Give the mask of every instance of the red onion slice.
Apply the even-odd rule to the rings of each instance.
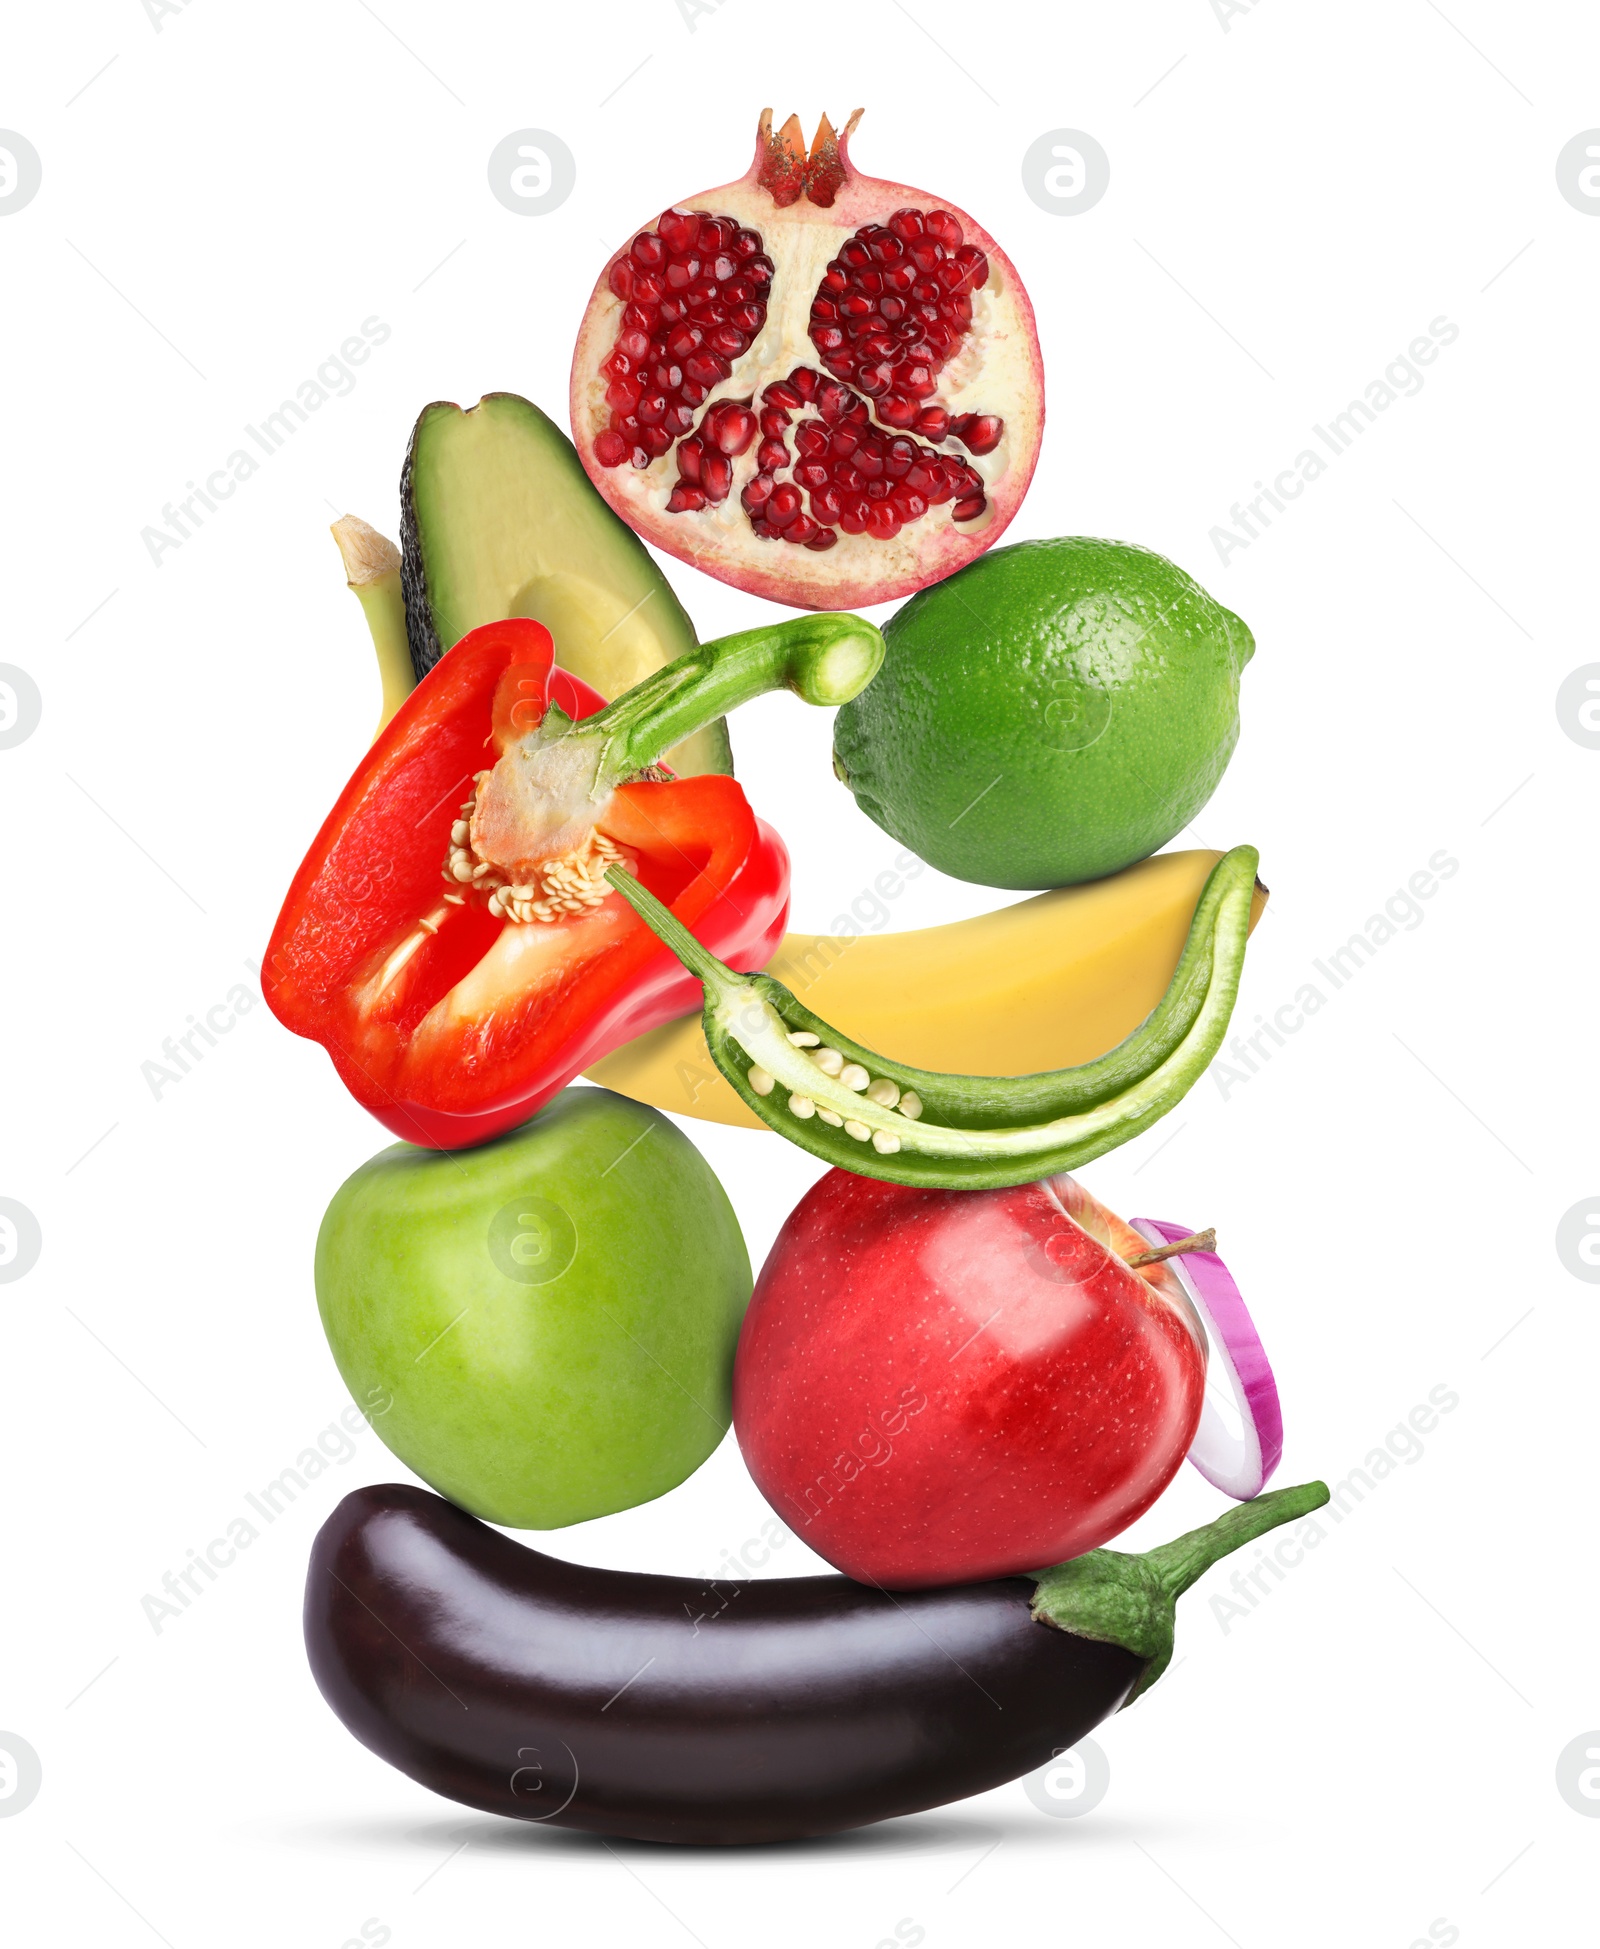
[[[1230,1427],[1208,1389],[1200,1421],[1187,1458],[1216,1488],[1240,1501],[1259,1495],[1281,1460],[1283,1431],[1279,1398],[1272,1370],[1243,1298],[1222,1260],[1213,1252],[1200,1251],[1178,1255],[1166,1261],[1201,1318],[1211,1342],[1212,1361],[1226,1379],[1241,1424],[1238,1433]],[[1193,1227],[1134,1217],[1129,1225],[1154,1247],[1192,1236]]]

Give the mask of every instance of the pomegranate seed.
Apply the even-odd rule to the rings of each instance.
[[[774,483],[768,474],[757,474],[747,483],[741,495],[741,502],[747,511],[754,513],[763,508],[774,490]]]
[[[789,374],[788,384],[799,396],[802,401],[809,402],[814,397],[819,381],[819,375],[809,367],[798,367]]]
[[[819,288],[836,297],[844,292],[848,285],[848,274],[836,261],[831,263],[823,276]]]
[[[830,483],[812,492],[810,499],[812,513],[820,519],[829,522],[836,522],[842,511],[843,499],[841,490],[837,485]]]
[[[667,209],[658,220],[657,229],[660,240],[669,252],[680,256],[693,248],[699,233],[700,219],[696,213]]]
[[[728,376],[730,368],[724,360],[703,350],[684,362],[683,373],[695,382],[708,388],[715,385]]]
[[[924,408],[918,415],[915,424],[915,431],[928,440],[941,441],[950,436],[952,422],[946,409],[937,406]]]
[[[804,402],[800,393],[792,384],[780,380],[769,385],[763,393],[763,402],[766,406],[791,412],[799,409]],[[767,430],[763,421],[763,430]]]
[[[756,417],[749,409],[730,402],[724,402],[716,411],[714,428],[709,435],[715,445],[725,456],[736,457],[743,454],[754,440],[757,428]]]
[[[772,259],[763,252],[750,258],[744,265],[743,276],[754,288],[762,289],[769,285],[774,277],[776,268]]]
[[[708,396],[709,390],[706,386],[685,378],[679,389],[679,396],[685,405],[698,410]]]
[[[674,258],[666,264],[665,273],[669,289],[680,292],[686,292],[689,286],[701,278],[702,264],[698,256],[691,256],[685,259]]]
[[[903,243],[908,243],[924,233],[924,221],[922,213],[914,208],[906,207],[895,212],[888,220],[888,228]]]
[[[974,454],[988,454],[999,444],[1004,432],[1004,422],[999,416],[970,414],[960,415],[950,423],[950,434]]]
[[[906,309],[904,301],[896,296],[886,296],[880,302],[878,309],[880,317],[887,323],[894,324],[899,322],[904,318]]]
[[[725,250],[729,247],[738,228],[732,219],[725,217],[702,217],[697,242],[702,251],[709,252]]]
[[[676,438],[690,431],[694,423],[695,409],[687,403],[680,402],[669,405],[663,417],[662,427]]]
[[[978,290],[987,282],[989,268],[986,253],[972,246],[965,246],[956,252],[954,261],[963,269],[965,289]]]
[[[905,253],[905,243],[891,231],[883,231],[874,237],[869,247],[874,261],[880,265],[887,265],[903,259]]]
[[[857,289],[875,300],[882,294],[884,288],[883,279],[880,273],[874,271],[863,274],[857,281]]]
[[[831,453],[840,458],[847,458],[854,453],[861,443],[863,436],[859,427],[849,420],[834,430],[829,439],[828,446]]]
[[[698,487],[687,487],[679,485],[674,487],[667,503],[667,511],[674,513],[701,510],[707,503],[707,495]]]
[[[845,332],[838,327],[825,325],[811,331],[812,341],[825,356],[837,352],[845,343]]]
[[[675,392],[683,380],[683,372],[680,366],[663,361],[656,364],[653,371],[653,377],[658,387],[667,392]]]
[[[762,239],[758,233],[746,228],[740,228],[735,230],[728,243],[735,256],[742,258],[753,256],[761,250]]]
[[[637,303],[654,306],[659,304],[666,291],[666,280],[657,269],[641,272],[635,279],[634,298]]]
[[[667,403],[665,396],[658,392],[642,395],[635,410],[640,424],[646,427],[655,427],[659,425],[666,411]]]
[[[781,528],[789,525],[799,516],[801,508],[800,490],[791,483],[782,483],[775,487],[767,502],[766,517],[773,526]]]
[[[613,263],[608,274],[608,286],[616,296],[625,301],[633,298],[635,267],[631,257],[622,257]]]
[[[647,341],[649,332],[654,328],[657,315],[654,306],[647,306],[632,301],[623,308],[622,323],[625,331],[636,331],[645,334]]]
[[[891,484],[887,479],[880,478],[870,481],[867,485],[865,492],[869,503],[879,503],[887,500],[891,492]]]
[[[924,237],[908,245],[907,259],[922,273],[931,274],[944,262],[945,254],[941,245],[931,237]]]
[[[916,401],[894,392],[880,401],[877,410],[878,418],[885,424],[899,428],[909,428],[914,422],[918,409]]]
[[[637,380],[614,380],[606,389],[605,400],[614,412],[624,414],[631,413],[638,403],[642,389]]]
[[[704,451],[703,441],[698,438],[689,438],[680,443],[676,456],[682,480],[692,485],[699,485],[701,480],[701,463]]]
[[[639,436],[640,444],[652,459],[662,457],[672,445],[672,436],[668,434],[662,426],[643,426]]]
[[[836,261],[852,269],[864,268],[871,262],[869,249],[856,238],[852,238],[843,246]]]
[[[809,516],[799,512],[785,528],[783,537],[786,542],[803,544],[809,542],[819,531],[818,525]]]
[[[666,348],[675,359],[682,360],[698,349],[703,340],[703,333],[698,327],[685,323],[679,323],[666,338]]]
[[[872,505],[867,517],[866,532],[876,540],[891,540],[899,533],[901,523],[894,511],[885,501]]]
[[[828,485],[829,475],[826,465],[819,461],[808,461],[794,467],[792,471],[792,479],[798,484],[810,490],[818,490]]]
[[[908,472],[904,479],[904,484],[909,491],[926,497],[934,485],[935,475],[919,460]]]
[[[749,339],[733,325],[725,323],[717,326],[709,335],[707,342],[711,350],[722,357],[731,360],[741,356],[748,349]]]
[[[891,504],[903,523],[917,519],[927,512],[928,504],[925,498],[918,494],[899,487],[891,497]]]
[[[650,339],[647,331],[635,327],[625,331],[619,336],[616,349],[630,360],[636,362],[641,362],[647,357],[650,349]]]
[[[829,438],[825,429],[816,421],[806,421],[796,431],[794,442],[796,453],[804,459],[815,459],[829,448]]]
[[[760,432],[770,437],[779,437],[787,431],[790,415],[775,406],[764,407],[759,417]]]
[[[916,267],[908,260],[903,260],[885,270],[885,286],[888,291],[898,295],[903,296],[911,292],[917,280]]]
[[[920,279],[912,286],[910,295],[915,302],[924,309],[924,315],[931,319],[938,316],[938,303],[944,295],[941,287],[936,280]]]
[[[852,291],[843,298],[840,307],[841,314],[846,320],[863,319],[871,315],[874,308],[871,300],[862,293]]]
[[[726,322],[744,333],[747,338],[753,338],[759,333],[765,320],[765,306],[751,302],[735,306],[728,312]]]
[[[595,456],[601,466],[609,469],[620,465],[628,456],[627,443],[618,432],[608,429],[597,435],[594,448]]]
[[[951,507],[951,518],[956,521],[969,521],[982,513],[986,505],[986,497],[980,493],[956,501]]]
[[[848,493],[858,492],[862,487],[864,478],[858,466],[852,463],[847,463],[836,468],[834,474],[834,480],[841,490]]]
[[[876,398],[887,392],[893,383],[893,368],[886,363],[880,363],[875,365],[858,367],[854,375],[854,381],[857,387],[870,398]]]
[[[645,230],[635,237],[630,247],[631,258],[640,270],[653,270],[663,263],[667,253],[660,236]]]
[[[817,534],[807,541],[806,546],[813,551],[822,552],[836,544],[837,537],[831,528],[823,527],[818,530]]]
[[[885,453],[884,472],[892,480],[903,479],[915,462],[917,451],[915,443],[908,439],[900,438],[890,442]]]
[[[963,232],[957,219],[948,212],[936,211],[929,214],[924,221],[927,234],[935,237],[949,250],[954,251],[963,241]]]
[[[836,321],[839,315],[838,307],[834,300],[818,296],[813,302],[810,315],[813,321],[828,323]]]
[[[926,363],[909,363],[901,365],[897,375],[900,387],[917,401],[930,397],[935,389],[934,373]]]
[[[636,469],[643,470],[651,464],[652,456],[647,448],[640,444],[632,448],[630,454],[630,462]]]
[[[815,399],[816,409],[824,421],[830,425],[836,424],[841,420],[850,403],[850,394],[844,386],[833,382],[826,382],[817,388]]]
[[[773,471],[788,464],[789,455],[782,439],[769,437],[763,440],[757,450],[757,465],[760,470],[766,472]]]
[[[719,503],[725,500],[731,487],[732,473],[731,462],[721,453],[712,453],[705,456],[701,470],[702,483],[708,500],[713,503]]]

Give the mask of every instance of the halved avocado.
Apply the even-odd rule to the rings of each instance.
[[[492,393],[469,410],[443,401],[425,407],[413,431],[401,480],[403,585],[410,653],[418,680],[464,635],[482,624],[515,616],[533,617],[551,630],[558,662],[610,700],[698,644],[691,621],[642,543],[593,488],[568,437],[530,401],[510,393]],[[726,724],[719,720],[664,755],[679,775],[733,771]]]

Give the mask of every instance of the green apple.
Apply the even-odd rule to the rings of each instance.
[[[748,1254],[727,1194],[694,1145],[658,1110],[598,1088],[568,1088],[522,1127],[478,1148],[453,1154],[396,1143],[347,1179],[325,1213],[316,1248],[316,1289],[324,1327],[339,1371],[357,1400],[390,1400],[372,1424],[391,1450],[424,1481],[475,1515],[510,1527],[553,1528],[631,1507],[672,1489],[713,1452],[729,1425],[732,1357],[753,1284]]]

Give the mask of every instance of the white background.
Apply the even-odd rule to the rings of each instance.
[[[1600,118],[1600,25],[1589,8],[1361,0],[1342,8],[1157,0],[1136,10],[879,0],[810,16],[732,0],[689,27],[676,0],[585,7],[197,1],[152,23],[141,0],[12,11],[0,51],[0,118],[44,158],[38,199],[3,222],[5,649],[43,692],[41,729],[0,758],[8,883],[1,1191],[38,1214],[44,1254],[1,1294],[0,1724],[42,1755],[40,1796],[0,1829],[0,1906],[10,1942],[340,1947],[376,1917],[397,1943],[878,1944],[905,1920],[935,1946],[1039,1934],[1141,1945],[1412,1945],[1442,1920],[1470,1945],[1575,1941],[1592,1903],[1598,1827],[1557,1794],[1556,1757],[1600,1720],[1593,1498],[1599,1295],[1557,1259],[1557,1221],[1596,1189],[1592,819],[1600,757],[1562,733],[1557,685],[1599,655],[1594,618],[1594,324],[1600,225],[1557,194],[1556,154]],[[1238,757],[1188,842],[1259,844],[1274,900],[1252,948],[1239,1019],[1271,1011],[1441,847],[1461,870],[1284,1050],[1226,1098],[1208,1078],[1168,1123],[1084,1174],[1112,1206],[1218,1227],[1277,1362],[1289,1432],[1281,1481],[1345,1474],[1438,1385],[1461,1404],[1271,1596],[1225,1633],[1201,1587],[1181,1612],[1178,1668],[1102,1733],[1111,1789],[1082,1819],[1049,1818],[1014,1784],[975,1801],[829,1842],[745,1853],[668,1851],[497,1823],[432,1797],[355,1745],[315,1694],[299,1643],[300,1577],[317,1522],[348,1488],[403,1473],[371,1435],[158,1636],[140,1605],[347,1405],[315,1317],[309,1252],[326,1199],[386,1137],[259,1004],[193,1074],[154,1100],[139,1066],[249,973],[295,862],[371,732],[377,679],[325,525],[348,508],[393,533],[403,441],[425,401],[519,389],[562,418],[575,325],[605,252],[671,200],[742,171],[760,106],[840,117],[865,101],[855,160],[968,207],[1015,258],[1038,308],[1050,391],[1044,461],[1010,538],[1083,531],[1166,551],[1247,618],[1257,635]],[[821,929],[896,851],[829,776],[827,721],[780,696],[739,717],[740,776],[793,847],[795,924]],[[732,1444],[664,1501],[548,1540],[576,1558],[707,1575],[766,1520]],[[139,532],[374,313],[393,334],[338,398],[157,569]],[[1299,502],[1224,566],[1208,533],[1440,315],[1460,337]],[[687,1125],[730,1189],[757,1260],[816,1167],[770,1136]],[[558,131],[577,157],[577,189],[559,212],[519,217],[490,197],[484,163],[502,136],[529,125]],[[1023,150],[1059,127],[1088,129],[1111,156],[1111,190],[1092,212],[1049,214],[1023,194]],[[1000,896],[924,875],[895,907],[895,928],[981,912]],[[703,636],[748,624],[763,606],[669,564]],[[1214,1514],[1220,1500],[1189,1470],[1134,1534],[1152,1541]],[[813,1567],[793,1542],[772,1571]]]

